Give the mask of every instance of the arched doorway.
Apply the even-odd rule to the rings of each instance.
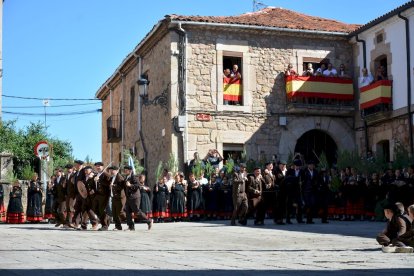
[[[326,153],[327,160],[329,165],[336,164],[337,158],[337,146],[335,142],[330,135],[323,131],[314,129],[307,132],[302,135],[297,141],[295,148],[295,153],[299,153],[303,155],[306,161],[313,160],[318,163],[318,159],[322,152]]]

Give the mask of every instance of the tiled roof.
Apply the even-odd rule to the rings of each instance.
[[[166,16],[173,20],[182,21],[204,22],[211,23],[234,24],[245,25],[284,28],[315,31],[350,33],[361,26],[357,24],[348,24],[335,20],[312,16],[281,8],[272,7],[268,7],[256,12],[247,13],[236,16],[190,16],[174,15],[176,14]]]

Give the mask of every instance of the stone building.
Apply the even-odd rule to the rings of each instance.
[[[346,24],[333,20],[310,16],[284,9],[270,7],[253,13],[224,17],[170,15],[159,21],[147,35],[123,61],[113,74],[96,93],[96,97],[102,100],[102,123],[103,131],[102,142],[103,162],[121,163],[123,149],[128,149],[140,159],[147,168],[151,179],[159,160],[166,161],[171,151],[177,156],[181,167],[198,152],[202,158],[211,147],[219,150],[225,159],[229,154],[240,155],[244,150],[249,158],[271,160],[274,155],[286,159],[291,153],[300,152],[307,158],[315,159],[322,151],[326,153],[330,162],[334,162],[336,149],[355,150],[355,108],[354,93],[357,81],[338,79],[286,78],[284,72],[290,62],[300,76],[310,63],[316,70],[322,64],[332,63],[336,67],[343,63],[351,76],[355,74],[353,54],[356,46],[349,42],[349,33],[361,26]],[[228,85],[223,77],[223,69],[231,69],[234,64],[238,65],[241,78],[237,84],[238,99],[227,101]]]
[[[414,82],[414,0],[403,5],[359,28],[350,34],[350,38],[353,45],[355,70],[359,72],[365,67],[374,77],[379,66],[383,66],[387,79],[375,83],[360,89],[359,98],[359,112],[356,112],[356,142],[359,150],[363,153],[369,150],[378,155],[383,155],[387,161],[393,161],[397,146],[404,147],[413,157],[413,141],[412,118],[413,107],[412,102]]]

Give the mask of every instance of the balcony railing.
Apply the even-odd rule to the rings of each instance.
[[[365,86],[360,88],[360,107],[362,114],[366,117],[373,117],[384,118],[389,117],[384,113],[390,113],[392,110],[392,80],[380,80],[382,81],[377,81],[370,85]]]
[[[350,116],[354,111],[354,96],[353,83],[352,79],[327,77],[318,77],[312,76],[308,77],[298,76],[286,76],[286,88],[288,108],[289,112],[299,112],[297,113],[309,112],[316,113],[320,115],[335,115]]]
[[[107,120],[107,142],[110,143],[114,143],[119,142],[122,138],[121,118],[121,116],[115,115],[111,115]]]

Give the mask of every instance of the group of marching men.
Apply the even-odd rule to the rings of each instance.
[[[75,160],[74,165],[69,164],[64,167],[68,170],[65,176],[61,168],[57,168],[51,182],[50,187],[53,191],[54,198],[53,203],[53,208],[57,227],[62,226],[85,230],[89,220],[92,225],[92,230],[97,230],[104,231],[108,230],[110,219],[106,211],[111,197],[112,219],[115,225],[114,230],[122,230],[121,219],[121,213],[125,213],[128,230],[135,230],[135,219],[146,222],[150,231],[153,224],[153,220],[149,218],[139,209],[141,196],[139,186],[145,184],[145,175],[134,176],[132,166],[124,166],[122,175],[118,166],[109,166],[105,169],[102,162],[97,162],[93,166],[84,166],[82,160]],[[101,228],[97,229],[100,222]],[[125,199],[122,197],[125,193]]]

